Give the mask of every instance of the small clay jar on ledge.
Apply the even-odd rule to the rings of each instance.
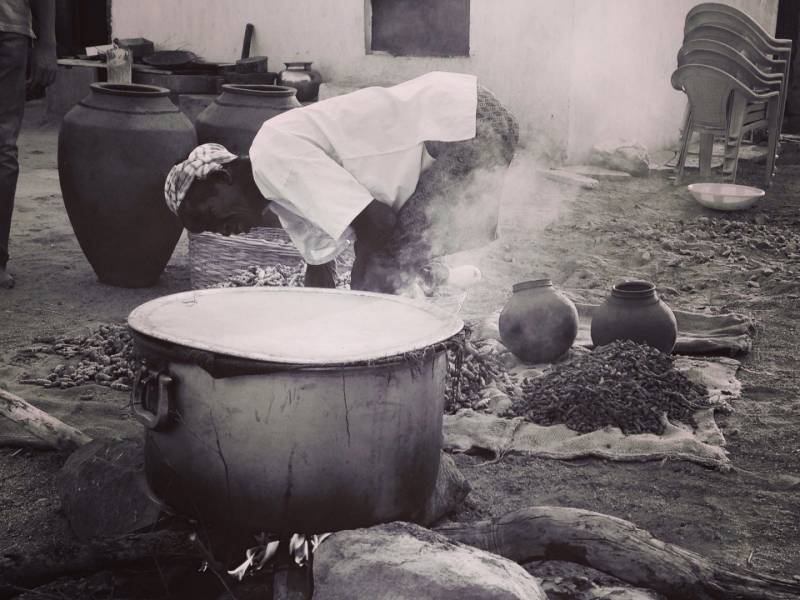
[[[306,102],[318,100],[320,86],[322,82],[321,74],[316,70],[311,68],[312,62],[302,61],[284,63],[286,68],[278,74],[277,85],[292,87],[297,90],[296,97],[299,102]]]
[[[610,297],[594,313],[591,324],[591,336],[594,346],[602,346],[617,340],[629,340],[642,344],[646,344],[665,353],[671,353],[674,348],[677,337],[677,322],[671,309],[658,297],[654,284],[646,281],[626,281],[613,286]]]

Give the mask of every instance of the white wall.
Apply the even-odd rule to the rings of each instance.
[[[366,0],[114,0],[112,7],[112,29],[115,37],[147,37],[162,49],[189,48],[208,60],[233,61],[239,57],[245,23],[256,25],[251,55],[269,55],[271,70],[280,70],[283,61],[310,60],[329,82],[389,85],[435,69],[474,73],[516,114],[529,144],[569,152],[571,158],[578,158],[594,143],[611,135],[633,138],[654,149],[675,139],[684,99],[668,85],[682,35],[683,17],[695,0],[471,0],[470,58],[407,58],[372,55],[365,53]],[[778,0],[730,0],[773,31]]]
[[[671,87],[670,76],[676,67],[676,55],[682,41],[685,14],[699,2],[695,0],[576,0],[569,113],[568,155],[579,158],[596,142],[606,139],[621,138],[640,142],[652,150],[668,146],[676,139],[685,104],[685,96]],[[747,12],[768,30],[774,32],[777,15],[777,0],[734,0],[726,2]]]

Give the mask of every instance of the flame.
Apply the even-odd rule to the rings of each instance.
[[[255,537],[259,544],[246,550],[246,560],[234,569],[227,573],[241,581],[249,572],[261,570],[276,555],[279,545],[279,540],[267,541],[267,535],[262,533]],[[314,553],[320,544],[332,534],[328,533],[312,535],[310,539],[304,535],[295,533],[291,537],[289,543],[289,554],[297,565],[303,567],[307,562],[310,554]]]
[[[236,577],[240,582],[250,570],[257,571],[264,567],[275,554],[278,551],[279,541],[275,540],[247,549],[245,561],[236,568],[228,572],[228,574]],[[266,537],[262,535],[262,542]]]

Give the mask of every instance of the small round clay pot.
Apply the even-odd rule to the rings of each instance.
[[[594,346],[602,346],[616,340],[631,340],[635,342],[649,345],[665,353],[671,353],[675,345],[677,334],[677,322],[672,311],[658,296],[653,283],[645,281],[627,281],[613,286],[611,295],[604,304],[595,311],[591,324],[591,335]]]
[[[570,349],[577,335],[578,325],[578,315],[574,304],[564,295],[553,287],[549,278],[515,283],[512,295],[501,312],[499,326],[501,341],[519,359],[529,364],[553,362]]]

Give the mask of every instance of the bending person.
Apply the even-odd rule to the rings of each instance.
[[[190,232],[213,231],[229,235],[281,223],[307,263],[306,286],[334,287],[333,260],[353,242],[356,257],[351,276],[351,288],[397,293],[412,285],[422,268],[436,257],[486,243],[496,236],[501,178],[511,160],[518,137],[516,122],[491,93],[477,85],[474,75],[435,72],[389,88],[371,87],[283,113],[265,122],[254,139],[248,157],[237,157],[215,143],[198,147],[187,160],[172,169],[165,185],[166,201]]]

